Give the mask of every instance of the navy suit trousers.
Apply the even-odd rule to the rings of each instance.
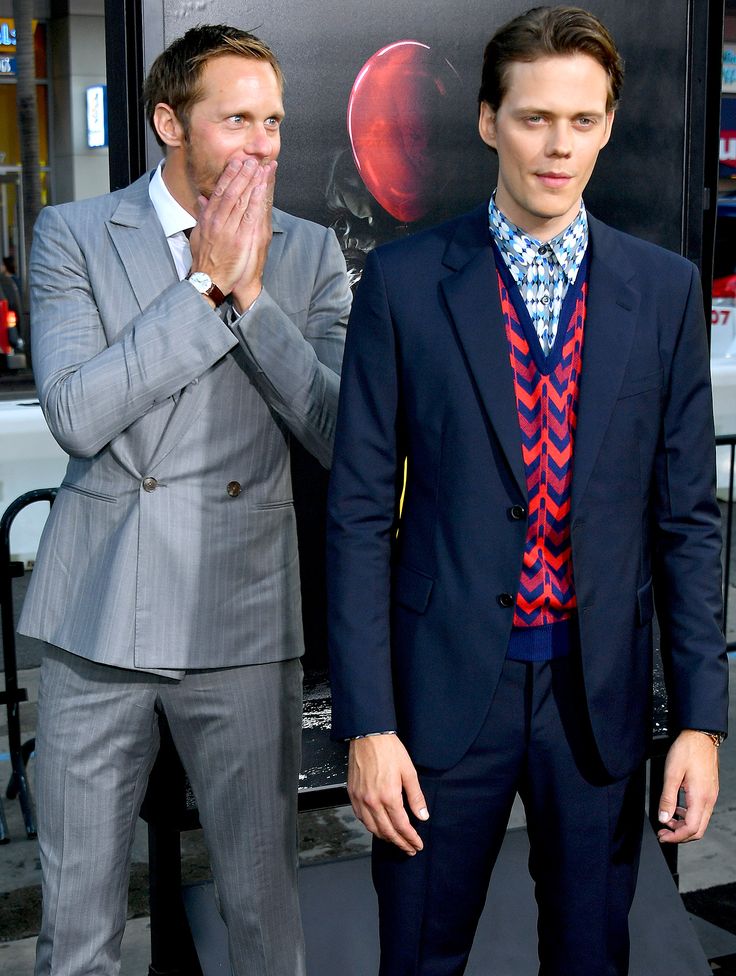
[[[384,841],[374,841],[373,875],[379,901],[382,956],[379,976],[460,976],[465,968],[493,867],[502,843],[516,791],[524,802],[531,850],[529,868],[534,881],[539,914],[540,976],[624,976],[628,971],[628,914],[634,895],[644,817],[644,769],[615,783],[605,774],[592,742],[576,653],[567,657],[541,663],[507,661],[480,735],[459,763],[447,771],[418,770],[431,819],[424,823],[412,819],[423,840],[424,850],[411,858]]]

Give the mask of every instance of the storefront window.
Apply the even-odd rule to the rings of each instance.
[[[6,165],[20,165],[20,142],[16,119],[16,89],[14,84],[1,84],[0,89],[0,166]],[[48,89],[46,85],[37,85],[37,101],[39,124],[39,151],[40,163],[42,167],[48,167]]]
[[[21,264],[23,257],[20,246],[22,218],[21,213],[21,150],[16,111],[16,53],[14,21],[10,18],[0,18],[0,247],[2,255],[14,254]],[[49,132],[49,93],[48,89],[47,32],[45,23],[33,21],[34,51],[39,133],[39,160],[41,168],[41,199],[43,204],[48,202]]]

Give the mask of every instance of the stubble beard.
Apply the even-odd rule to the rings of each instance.
[[[221,169],[216,171],[214,166],[194,148],[188,138],[186,144],[185,165],[188,182],[196,198],[200,195],[209,199],[222,173]]]

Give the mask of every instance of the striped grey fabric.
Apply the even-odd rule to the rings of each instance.
[[[350,298],[342,255],[332,231],[274,210],[274,231],[260,299],[245,316],[213,312],[189,284],[178,280],[167,243],[149,200],[146,176],[124,190],[103,197],[43,210],[35,231],[31,262],[33,358],[40,401],[52,433],[72,458],[46,527],[19,626],[21,631],[95,661],[119,667],[173,675],[182,670],[261,663],[299,656],[303,651],[296,535],[288,452],[289,438],[295,435],[324,465],[329,465],[337,402],[340,365]]]
[[[129,861],[135,823],[158,745],[156,709],[164,709],[178,750],[195,792],[228,934],[232,972],[238,976],[304,976],[304,951],[297,894],[296,805],[301,729],[301,665],[298,660],[222,670],[189,672],[179,681],[97,664],[55,648],[49,648],[42,664],[37,739],[37,801],[39,817],[39,846],[44,886],[43,917],[37,947],[36,976],[91,974],[114,976],[119,970],[120,944],[126,919]]]
[[[325,465],[330,463],[349,290],[343,258],[332,231],[276,211],[262,295],[242,318],[228,307],[216,312],[178,275],[143,178],[125,190],[96,199],[43,210],[35,230],[31,261],[32,343],[38,392],[51,432],[72,457],[45,528],[19,625],[22,632],[54,644],[43,664],[37,745],[37,787],[45,914],[37,954],[37,976],[118,973],[132,832],[158,742],[156,711],[163,709],[197,797],[229,935],[232,970],[238,976],[304,976],[304,962],[296,890],[296,806],[300,743],[302,637],[297,549],[288,444],[294,435]]]

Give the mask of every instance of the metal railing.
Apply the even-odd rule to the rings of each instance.
[[[26,773],[26,764],[33,747],[33,740],[22,744],[19,704],[27,700],[27,690],[18,686],[13,603],[12,580],[23,575],[24,571],[23,563],[11,560],[10,543],[10,530],[17,515],[31,504],[41,501],[52,505],[56,496],[57,488],[32,490],[22,495],[9,505],[0,518],[0,614],[5,685],[5,690],[0,693],[0,704],[6,704],[9,749],[12,771],[6,794],[8,799],[19,798],[27,837],[33,839],[36,835],[36,824],[31,793]],[[10,839],[2,805],[0,799],[0,843],[5,843]]]

